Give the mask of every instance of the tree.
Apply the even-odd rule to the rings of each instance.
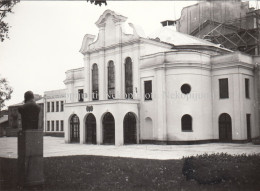
[[[92,5],[93,2],[95,5],[99,5],[100,6],[104,3],[106,6],[107,4],[106,0],[87,0],[87,2],[90,1]]]
[[[8,34],[9,30],[10,27],[8,23],[4,21],[4,19],[7,15],[7,13],[13,13],[12,10],[12,9],[17,2],[19,2],[19,0],[0,0],[0,40],[3,41],[6,39],[4,38],[9,38]]]
[[[13,91],[13,89],[9,84],[9,82],[5,79],[7,78],[4,78],[0,77],[0,112],[1,110],[5,105],[5,101],[11,99],[11,95]]]

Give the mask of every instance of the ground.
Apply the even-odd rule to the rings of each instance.
[[[51,137],[47,136],[48,137],[44,137],[44,157],[64,156],[77,155],[89,155],[102,156],[123,157],[164,160],[171,159],[181,159],[184,157],[200,154],[209,153],[207,154],[219,153],[238,154],[260,154],[260,145],[254,145],[251,143],[242,144],[220,143],[199,144],[193,145],[148,145],[144,144],[134,145],[114,146],[110,145],[98,145],[76,144],[65,144],[64,138]],[[17,138],[13,137],[2,137],[0,140],[0,157],[11,158],[17,158]]]
[[[160,190],[260,190],[260,149],[259,145],[247,144],[222,144],[218,143],[195,145],[131,145],[116,147],[117,146],[97,145],[64,144],[64,138],[44,137],[44,173],[45,183],[43,187],[35,188],[33,190],[49,191],[56,190]],[[18,190],[16,186],[17,174],[17,138],[0,138],[0,190]],[[206,153],[210,154],[222,152],[234,155],[245,153],[248,155],[257,154],[244,160],[244,156],[238,158],[228,155],[213,155],[218,168],[211,169],[212,164],[207,155],[202,164],[199,160],[194,161],[197,178],[203,179],[207,178],[207,173],[213,173],[214,176],[224,172],[230,176],[225,178],[216,184],[201,184],[194,180],[188,180],[183,172],[185,161],[182,156],[188,156]]]

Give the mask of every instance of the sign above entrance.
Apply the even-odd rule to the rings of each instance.
[[[88,112],[92,112],[93,110],[93,106],[86,106],[86,111]]]

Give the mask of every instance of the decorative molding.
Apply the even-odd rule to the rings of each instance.
[[[113,18],[113,20],[115,23],[120,22],[125,22],[127,19],[127,17],[121,15],[116,13],[115,12],[108,9],[109,10],[104,11],[104,12],[95,23],[98,28],[103,27],[106,21],[108,15],[111,15]]]

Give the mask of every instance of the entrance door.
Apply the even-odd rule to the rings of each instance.
[[[226,113],[224,113],[220,115],[219,120],[219,140],[222,142],[231,142],[232,140],[232,124],[230,115]]]
[[[86,143],[92,144],[96,144],[96,120],[94,115],[93,114],[89,114],[86,119],[85,125],[86,129]]]
[[[137,138],[136,123],[136,119],[134,115],[134,114],[129,112],[129,113],[126,114],[124,118],[124,144],[136,144],[137,142]]]
[[[250,141],[251,141],[251,115],[250,114],[246,114],[247,126],[247,140]]]
[[[103,143],[106,144],[115,144],[115,125],[114,118],[112,114],[108,112],[109,113],[106,113],[103,119]]]
[[[79,142],[79,138],[80,130],[79,131],[80,126],[79,119],[77,115],[73,115],[71,118],[70,123],[70,141],[76,143],[78,143]]]

